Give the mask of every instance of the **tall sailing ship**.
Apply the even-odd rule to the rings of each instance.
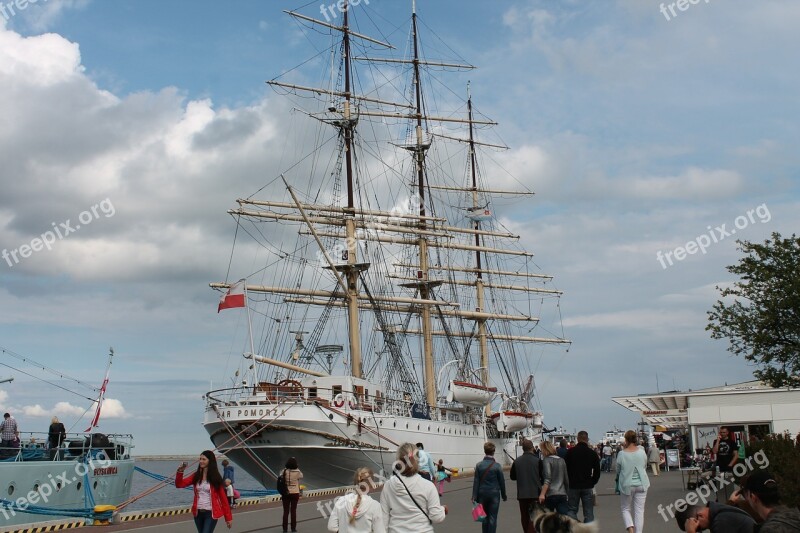
[[[228,212],[237,220],[237,236],[245,233],[256,242],[257,268],[240,281],[210,284],[224,293],[219,307],[245,307],[251,336],[229,387],[207,392],[204,424],[216,448],[269,488],[289,457],[298,458],[308,488],[348,485],[357,466],[390,473],[397,447],[406,442],[422,442],[426,450],[449,467],[469,468],[482,458],[485,440],[497,444],[497,462],[511,463],[521,436],[536,439],[544,423],[534,391],[531,345],[569,345],[560,328],[559,291],[550,287],[552,276],[541,274],[495,210],[496,197],[518,201],[531,193],[497,186],[508,174],[484,174],[483,153],[507,149],[503,143],[483,140],[495,123],[477,112],[466,84],[466,98],[458,100],[437,75],[457,75],[474,67],[457,58],[431,59],[420,32],[422,25],[413,2],[405,57],[385,40],[361,32],[374,20],[366,4],[351,6],[344,0],[330,21],[291,11],[285,12],[312,36],[330,36],[330,44],[306,65],[331,67],[319,85],[306,81],[305,69],[292,70],[268,82],[277,92],[292,99],[293,111],[309,128],[296,133],[288,129],[282,139],[302,138],[300,160]],[[252,240],[233,249],[232,265],[240,249],[252,259]],[[435,53],[453,56],[449,47]]]

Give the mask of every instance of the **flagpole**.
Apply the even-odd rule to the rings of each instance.
[[[249,336],[251,348],[251,354],[256,355],[254,347],[253,335],[252,330],[251,316],[249,308],[248,299],[247,285],[246,278],[240,280],[244,282],[244,301],[247,312],[248,326]]]
[[[94,416],[90,425],[84,432],[91,432],[98,425],[100,413],[108,381],[114,353],[113,348],[109,348],[109,356],[105,376],[100,391]]]

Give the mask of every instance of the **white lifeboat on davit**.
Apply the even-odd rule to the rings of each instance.
[[[451,381],[447,399],[448,402],[457,401],[465,405],[480,406],[484,406],[490,403],[497,393],[497,387],[490,387],[459,381]]]
[[[522,430],[528,427],[534,417],[533,413],[508,410],[492,414],[491,418],[499,431],[506,432],[514,432]]]

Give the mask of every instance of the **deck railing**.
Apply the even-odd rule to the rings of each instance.
[[[274,384],[262,382],[254,386],[220,389],[206,393],[207,409],[259,405],[278,407],[285,404],[300,404],[311,405],[316,404],[346,412],[357,411],[365,411],[380,414],[387,414],[401,417],[442,422],[451,421],[447,413],[459,413],[462,423],[483,425],[485,421],[482,408],[466,408],[460,404],[453,403],[427,407],[410,400],[381,395],[369,395],[319,387],[304,387],[299,382]]]
[[[67,433],[64,439],[59,442],[57,446],[50,446],[49,433],[41,432],[21,432],[19,440],[10,446],[0,447],[0,462],[25,461],[50,461],[77,460],[87,455],[93,458],[103,454],[110,459],[129,459],[133,446],[133,438],[131,434]]]

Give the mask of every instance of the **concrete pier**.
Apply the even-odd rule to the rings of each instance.
[[[658,477],[651,476],[651,486],[647,496],[646,507],[645,528],[648,533],[663,533],[679,531],[674,518],[670,517],[666,507],[687,495],[680,471],[664,472]],[[192,533],[196,531],[191,515],[185,507],[162,510],[125,514],[120,517],[130,516],[137,519],[102,527],[102,532],[139,531],[151,533]],[[471,520],[471,502],[472,475],[464,478],[457,478],[447,485],[441,502],[449,507],[448,517],[443,523],[434,525],[436,531],[450,532],[480,531],[480,526]],[[234,510],[233,533],[269,532],[281,532],[282,505],[279,501],[266,502],[262,500],[241,505]],[[614,479],[613,474],[604,473],[596,488],[598,493],[595,515],[602,531],[620,531],[624,529],[620,512],[620,499],[613,492]],[[297,514],[299,532],[327,532],[327,507],[332,506],[332,501],[342,493],[331,491],[324,494],[301,498]],[[516,499],[516,484],[509,480],[506,471],[506,483],[509,501],[501,503],[498,531],[513,532],[521,530],[519,511]],[[63,530],[41,526],[15,530],[20,532],[33,533]],[[222,532],[229,531],[221,520],[215,531]],[[371,495],[379,500],[380,492]],[[88,530],[90,526],[83,526],[81,530]]]

